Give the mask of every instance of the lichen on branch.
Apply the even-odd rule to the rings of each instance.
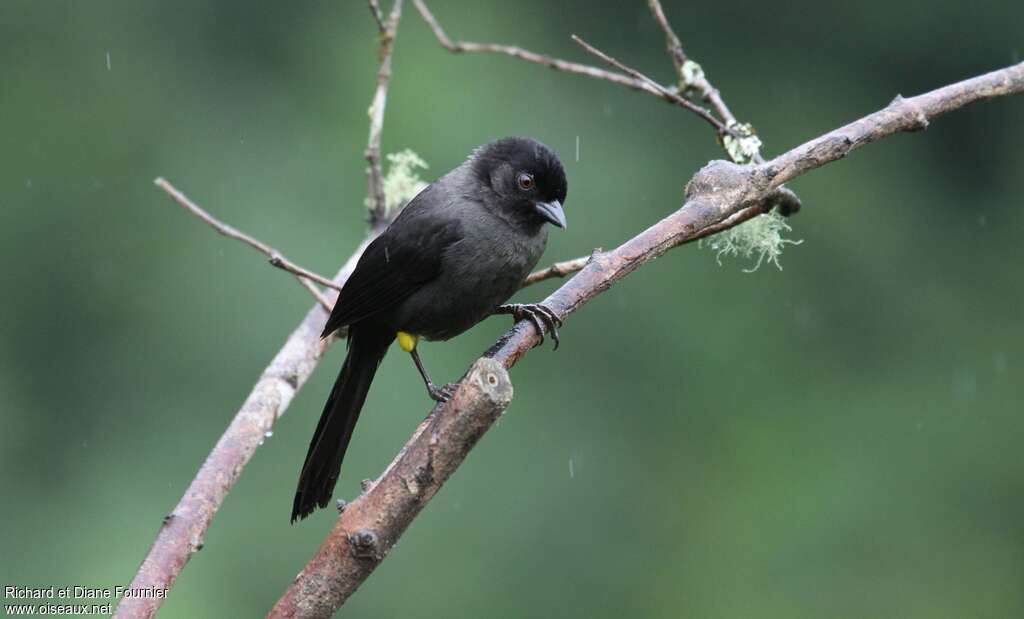
[[[385,205],[387,213],[393,213],[423,190],[428,185],[419,176],[416,169],[425,169],[429,166],[411,149],[405,149],[397,153],[387,154],[389,168],[383,180],[383,187],[385,198]]]
[[[723,256],[746,259],[757,259],[752,267],[742,270],[746,273],[752,273],[758,270],[765,262],[773,264],[781,271],[782,267],[779,260],[785,245],[798,245],[804,241],[784,238],[783,234],[792,230],[786,218],[775,209],[741,224],[699,241],[699,246],[707,248],[716,253],[716,260],[721,267]]]

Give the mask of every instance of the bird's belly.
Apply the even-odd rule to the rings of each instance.
[[[519,279],[512,283],[492,279],[488,281],[466,279],[450,285],[426,286],[409,299],[402,329],[420,335],[429,340],[444,340],[457,336],[492,314],[495,308],[510,297],[518,287]]]
[[[433,340],[444,340],[459,335],[492,314],[495,308],[510,298],[519,288],[524,278],[536,264],[543,248],[509,247],[506,252],[496,252],[489,248],[485,251],[461,253],[461,259],[443,269],[440,277],[426,285],[411,296],[403,306],[400,329]],[[466,260],[467,254],[473,255],[473,259]]]

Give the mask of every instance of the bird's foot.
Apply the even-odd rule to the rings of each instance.
[[[514,304],[502,305],[497,308],[496,313],[511,314],[516,322],[523,320],[530,320],[536,328],[540,337],[539,346],[543,344],[545,332],[550,334],[554,343],[554,351],[558,348],[560,342],[558,328],[562,326],[562,320],[555,311],[543,304]]]
[[[437,402],[444,403],[451,399],[458,387],[459,383],[448,383],[439,388],[432,384],[428,385],[428,394],[430,398]]]

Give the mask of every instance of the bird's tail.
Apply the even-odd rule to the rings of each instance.
[[[353,326],[349,329],[348,354],[328,399],[311,442],[300,476],[293,504],[292,523],[309,515],[318,507],[324,508],[329,504],[352,433],[375,373],[395,337],[394,333],[390,333]]]

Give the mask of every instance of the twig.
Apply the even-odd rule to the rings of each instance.
[[[309,288],[315,299],[329,312],[334,307],[323,293],[310,284],[310,280],[337,291],[341,290],[342,286],[334,281],[307,269],[289,260],[277,250],[256,238],[216,218],[189,198],[164,178],[157,178],[153,183],[170,196],[174,201],[206,223],[219,233],[230,238],[238,240],[254,248],[268,257],[269,264],[295,275],[299,281]],[[563,277],[582,268],[589,256],[572,260],[556,263],[551,266],[531,274],[524,280],[523,287],[554,277]]]
[[[386,200],[383,187],[383,176],[381,162],[381,137],[389,83],[390,82],[393,46],[401,13],[403,0],[394,0],[390,15],[380,35],[380,44],[379,55],[381,60],[377,74],[377,87],[369,111],[370,120],[368,142],[364,155],[369,165],[367,172],[368,190],[368,198],[370,205],[371,224],[375,224],[387,218]]]
[[[671,26],[663,10],[659,0],[648,0],[649,6],[655,19],[666,35],[666,51],[672,60],[678,74],[682,77],[685,64],[689,58],[682,47],[681,42]],[[694,85],[703,100],[709,103],[727,126],[738,122],[721,97],[718,89],[714,88],[702,73],[702,78]],[[762,161],[754,161],[759,164]]]
[[[658,0],[648,0],[649,6],[655,19],[666,35],[666,49],[676,68],[677,73],[681,74],[684,65],[687,60],[687,57],[682,47],[680,40],[670,25]]]
[[[680,78],[684,78],[684,67],[689,58],[682,47],[681,42],[671,26],[663,10],[659,0],[648,0],[648,4],[655,19],[666,35],[666,50],[673,63]],[[713,87],[701,69],[699,78],[692,86],[697,90],[702,100],[708,102],[727,126],[732,126],[738,122],[722,98],[718,89]],[[754,159],[754,163],[762,163],[763,159],[759,152]]]
[[[447,403],[437,405],[386,471],[358,498],[347,505],[315,557],[269,613],[267,618],[329,617],[345,598],[349,596],[390,551],[398,537],[456,469],[486,430],[499,418],[511,399],[513,390],[506,370],[498,361],[480,358],[469,370],[453,396]],[[310,572],[310,566],[316,565],[317,572]],[[339,570],[331,574],[326,571],[332,568]]]
[[[472,52],[502,54],[571,74],[580,75],[612,82],[633,89],[646,92],[660,97],[659,92],[643,81],[596,67],[568,61],[529,51],[516,46],[488,43],[480,43],[460,41],[454,42],[449,38],[423,0],[412,0],[421,16],[434,33],[442,47],[453,53]]]
[[[677,35],[666,17],[659,0],[648,0],[648,4],[654,18],[666,35],[666,51],[673,63],[680,80],[680,93],[684,95],[688,92],[687,87],[694,89],[703,101],[707,102],[727,127],[733,128],[739,125],[737,120],[721,96],[720,91],[711,84],[702,68],[688,58]],[[789,216],[799,211],[802,205],[798,197],[787,189],[779,193],[778,199],[772,207],[778,207],[779,212],[785,216]],[[759,164],[765,163],[759,148],[751,159],[752,163]],[[696,69],[688,76],[685,68],[688,62]],[[734,161],[741,163],[735,159],[723,141],[721,145]]]
[[[523,283],[523,287],[529,286],[544,280],[554,278],[560,278],[576,272],[583,268],[590,259],[590,255],[569,260],[555,263],[548,267],[534,272],[527,276]]]
[[[369,9],[378,27],[379,32],[383,34],[387,31],[387,27],[384,16],[379,4],[378,0],[368,0]]]
[[[887,107],[759,165],[742,165],[718,160],[702,168],[687,185],[685,203],[677,211],[610,252],[596,254],[581,271],[542,302],[564,319],[634,270],[675,247],[738,223],[772,197],[772,192],[781,183],[840,158],[857,148],[893,133],[923,129],[929,119],[972,102],[1024,91],[1024,62],[909,99],[897,98]],[[419,428],[382,476],[344,510],[320,548],[266,617],[330,617],[372,572],[397,541],[400,535],[491,424],[500,406],[500,398],[478,398],[480,368],[493,373],[498,384],[503,380],[500,374],[478,360],[452,402],[435,407],[432,418]],[[508,369],[541,340],[535,327],[527,320],[518,323],[483,355]],[[444,461],[439,475],[431,462],[444,449]]]
[[[570,38],[588,52],[610,65],[628,74],[636,79],[643,81],[656,90],[660,97],[694,113],[708,122],[715,128],[719,135],[724,135],[734,133],[707,110],[691,102],[662,86],[641,72],[624,64],[620,61],[608,55],[589,44],[574,33]]]
[[[769,161],[761,166],[770,182],[770,186],[775,187],[809,171],[846,156],[855,149],[897,132],[908,132],[924,130],[934,118],[974,102],[1021,93],[1024,89],[1024,62],[947,86],[908,99],[897,95],[886,108],[805,143]]]
[[[338,284],[291,262],[275,249],[255,238],[217,219],[192,201],[183,193],[164,178],[156,178],[154,184],[165,192],[178,204],[209,225],[219,233],[227,237],[238,240],[246,244],[267,256],[270,264],[296,275],[297,280],[308,290],[322,307],[329,312],[332,308],[332,304],[323,293],[312,284],[310,280],[331,288],[338,289]]]
[[[328,314],[318,305],[311,309],[265,370],[236,415],[207,458],[173,511],[164,517],[157,537],[130,585],[129,590],[169,590],[192,555],[202,548],[205,535],[212,519],[246,465],[278,418],[284,414],[295,395],[315,368],[324,352],[336,338],[319,338]],[[165,597],[131,596],[121,600],[114,612],[114,619],[153,618]],[[388,224],[387,212],[375,216],[372,211],[367,236],[348,259],[335,278],[335,287],[343,286],[367,246]],[[196,215],[228,236],[242,240],[259,249],[273,250],[264,244],[218,221],[197,207]],[[400,16],[401,0],[397,0],[389,18],[390,36],[381,37],[381,65],[390,64],[390,51]],[[378,151],[383,118],[383,104],[371,118],[370,147],[375,141]],[[380,71],[374,103],[385,98],[390,71]]]
[[[623,64],[620,60],[615,59],[576,35],[572,35],[570,39],[609,65],[634,77],[644,82],[656,91],[658,95],[668,101],[672,102],[681,108],[686,109],[709,122],[721,136],[733,132],[728,128],[710,112],[694,104],[636,70]]]

